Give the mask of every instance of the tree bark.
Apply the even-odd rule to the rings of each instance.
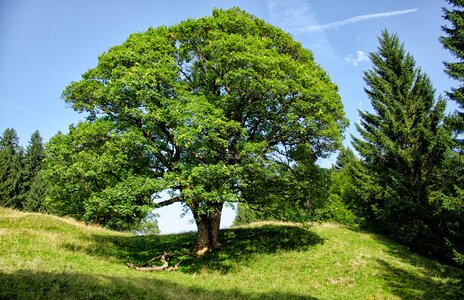
[[[224,203],[214,203],[209,205],[208,208],[209,208],[207,212],[199,212],[198,207],[192,206],[191,207],[194,216],[198,231],[197,236],[197,240],[192,250],[193,254],[200,256],[205,254],[206,252],[218,250],[220,248],[219,235],[219,231],[221,218],[222,214],[222,210]]]

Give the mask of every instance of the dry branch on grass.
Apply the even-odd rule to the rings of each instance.
[[[177,271],[179,264],[183,261],[181,261],[172,267],[169,267],[169,262],[172,255],[169,253],[164,253],[164,254],[153,258],[142,264],[136,265],[135,265],[131,263],[127,263],[127,266],[131,269],[139,271],[163,271],[167,269],[167,271],[171,272],[172,271]],[[163,265],[159,266],[152,266],[144,267],[149,264],[159,258]]]

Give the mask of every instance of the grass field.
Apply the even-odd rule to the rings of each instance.
[[[209,254],[200,259],[188,256],[189,247],[195,238],[195,233],[155,236],[137,236],[84,225],[73,220],[38,214],[24,213],[0,207],[0,299],[277,299],[464,299],[464,271],[413,253],[403,247],[376,235],[354,231],[335,224],[315,224],[305,227],[284,223],[260,223],[244,227],[221,230],[222,252]],[[172,264],[182,261],[178,272],[141,272],[129,269],[126,262],[142,263],[169,250],[173,255]]]

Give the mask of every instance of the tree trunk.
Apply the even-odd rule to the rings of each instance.
[[[204,254],[209,251],[214,251],[220,248],[219,236],[219,232],[223,203],[214,203],[208,206],[209,210],[208,212],[199,212],[198,210],[191,206],[192,211],[194,216],[198,231],[197,236],[197,240],[192,250],[193,254],[200,256]]]

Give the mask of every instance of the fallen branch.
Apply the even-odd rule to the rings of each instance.
[[[127,266],[131,269],[139,271],[163,271],[167,269],[169,272],[173,271],[177,271],[179,265],[182,261],[178,263],[173,267],[168,268],[169,264],[169,261],[172,255],[168,253],[164,253],[164,254],[153,258],[148,261],[144,263],[139,265],[135,265],[131,263],[127,263]],[[149,264],[160,257],[160,261],[163,263],[161,266],[157,266],[143,267],[148,264]]]
[[[178,263],[173,267],[168,268],[168,272],[175,271],[179,270],[178,269],[178,267],[182,261],[181,261]]]
[[[166,253],[162,255],[160,255],[156,257],[151,258],[151,259],[144,263],[143,264],[135,265],[137,267],[142,267],[149,264],[155,260],[160,258],[163,259],[162,257],[168,254],[166,254]]]

